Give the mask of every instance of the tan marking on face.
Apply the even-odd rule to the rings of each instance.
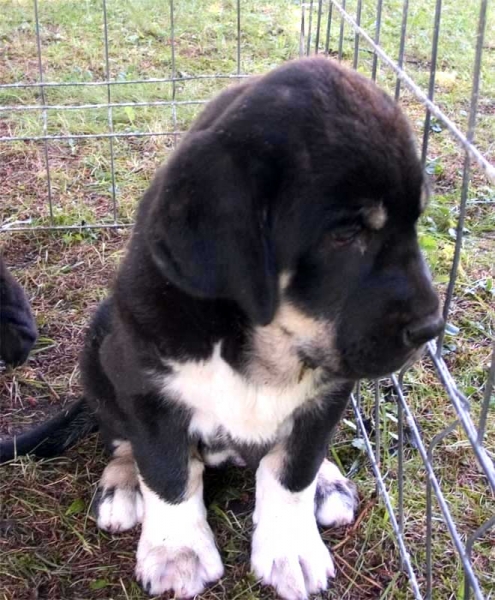
[[[383,228],[387,220],[387,213],[385,208],[382,203],[375,206],[363,209],[362,211],[366,225],[372,229],[378,230]]]
[[[310,337],[314,337],[321,332],[322,324],[312,317],[305,314],[285,300],[280,306],[271,324],[264,328],[270,327],[272,324],[282,328],[293,335],[300,336],[305,338]]]
[[[313,369],[304,369],[304,364],[301,360],[299,353],[304,350],[309,356],[313,353],[324,355],[327,361],[331,361],[335,368],[338,361],[335,349],[335,334],[333,325],[327,322],[319,321],[305,314],[286,301],[283,301],[273,320],[268,326],[255,328],[252,340],[251,353],[252,357],[248,369],[248,375],[254,382],[282,386],[297,384],[314,375]]]

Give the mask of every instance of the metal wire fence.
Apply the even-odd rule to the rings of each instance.
[[[457,597],[481,599],[485,597],[474,571],[471,558],[473,547],[495,524],[495,514],[469,533],[461,533],[449,506],[436,465],[435,453],[441,452],[441,445],[459,426],[471,447],[486,480],[487,494],[495,492],[495,470],[492,458],[484,445],[485,434],[495,377],[495,343],[493,347],[491,365],[487,375],[482,404],[477,421],[472,415],[470,402],[457,386],[442,357],[445,330],[436,341],[428,344],[428,356],[455,410],[455,418],[427,441],[422,434],[404,389],[405,368],[399,375],[393,375],[390,382],[397,404],[397,478],[392,490],[397,492],[397,501],[393,500],[387,474],[382,467],[383,448],[380,431],[383,382],[374,382],[373,409],[375,430],[372,436],[365,422],[361,390],[357,390],[352,399],[356,421],[377,481],[377,486],[388,511],[404,566],[408,573],[411,587],[416,598],[434,598],[435,571],[432,545],[434,520],[442,519],[451,537],[464,572],[464,586]],[[478,109],[482,59],[487,21],[487,0],[480,1],[471,78],[471,97],[469,106],[467,130],[465,134],[434,101],[439,54],[439,44],[442,21],[442,0],[436,0],[431,22],[432,38],[429,60],[428,86],[425,92],[404,69],[408,19],[410,8],[408,0],[403,0],[400,26],[395,22],[396,31],[400,32],[397,55],[393,56],[380,45],[383,19],[385,15],[384,2],[373,3],[374,15],[370,30],[362,25],[363,8],[372,4],[358,0],[352,3],[345,0],[320,1],[302,5],[300,51],[305,54],[322,52],[335,54],[339,60],[346,58],[357,69],[361,55],[360,48],[362,41],[372,52],[371,63],[368,67],[371,78],[376,81],[381,64],[395,77],[395,97],[398,101],[404,88],[424,107],[422,158],[427,163],[432,119],[437,119],[464,151],[462,171],[458,176],[462,179],[455,239],[455,248],[443,308],[444,318],[448,321],[458,276],[471,174],[471,166],[474,161],[489,182],[495,183],[495,168],[473,143]],[[420,455],[427,475],[425,488],[426,548],[425,568],[419,572],[410,556],[406,534],[406,515],[404,509],[404,485],[405,427]],[[352,32],[346,37],[346,26]],[[434,501],[441,512],[435,512]]]
[[[45,200],[41,206],[24,208],[13,200],[4,202],[4,219],[0,231],[115,228],[132,225],[132,216],[123,209],[125,173],[119,166],[120,141],[162,140],[159,159],[171,151],[201,105],[226,83],[250,74],[243,53],[243,7],[240,0],[229,3],[234,15],[229,50],[234,54],[225,72],[190,74],[179,70],[175,50],[182,37],[177,34],[177,1],[166,2],[170,27],[167,36],[170,69],[166,77],[120,77],[113,68],[109,35],[110,18],[106,0],[101,1],[104,64],[100,78],[51,80],[46,77],[43,39],[38,0],[33,0],[36,68],[31,76],[0,83],[0,150],[22,144],[37,147],[38,168],[44,172],[45,191],[37,190]],[[450,401],[454,415],[434,435],[424,436],[411,402],[406,370],[386,381],[361,384],[352,398],[357,430],[377,481],[377,487],[388,513],[414,598],[434,598],[435,571],[433,542],[435,525],[441,520],[449,532],[462,572],[460,597],[485,598],[472,561],[473,546],[495,525],[495,515],[467,532],[451,509],[442,478],[437,471],[437,457],[454,430],[475,458],[488,496],[495,492],[495,469],[485,436],[492,399],[495,374],[495,345],[479,405],[474,416],[470,399],[458,388],[446,365],[442,352],[445,345],[445,332],[428,346],[428,360]],[[297,5],[300,15],[295,36],[294,54],[324,53],[345,61],[387,87],[412,115],[422,134],[422,157],[426,168],[435,168],[435,161],[429,159],[430,137],[437,127],[458,144],[463,154],[457,176],[460,181],[459,203],[450,276],[445,289],[444,314],[449,321],[458,276],[472,173],[494,183],[495,167],[489,162],[486,152],[473,143],[478,113],[488,1],[473,2],[479,10],[474,29],[470,104],[458,120],[435,99],[441,58],[442,0],[436,0],[429,21],[431,44],[421,68],[406,68],[408,57],[408,24],[415,6],[407,0],[395,1],[393,14],[386,2],[362,0],[317,0]],[[54,183],[54,143],[73,150],[75,144],[106,144],[106,160],[102,167],[107,173],[98,196],[98,210],[84,212],[83,218],[63,219],[79,197],[75,192],[70,202],[63,200],[60,183]],[[405,462],[411,445],[420,456],[426,476],[423,490],[425,506],[424,563],[411,555],[408,529]],[[134,114],[139,109],[168,111],[158,127],[152,120],[141,126]],[[391,399],[396,407],[393,437],[384,431],[385,402]],[[104,115],[94,127],[80,127],[67,113]],[[136,91],[129,101],[119,93],[119,87]],[[397,475],[390,477],[390,455],[396,463]],[[295,2],[287,2],[287,9],[294,10]],[[186,94],[183,90],[193,84],[197,86]],[[276,63],[279,57],[267,61],[267,66]],[[28,128],[21,118],[32,119]],[[122,114],[128,119],[122,128]],[[91,165],[91,175],[99,166]]]

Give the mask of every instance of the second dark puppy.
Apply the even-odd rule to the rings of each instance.
[[[26,362],[29,354],[37,339],[37,328],[28,299],[22,287],[7,268],[0,248],[0,362],[7,366],[16,367]]]

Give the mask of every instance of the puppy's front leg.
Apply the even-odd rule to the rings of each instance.
[[[203,500],[203,463],[193,456],[187,436],[187,426],[182,415],[176,415],[171,408],[166,415],[162,414],[143,426],[139,436],[133,442],[133,448],[139,471],[140,484],[144,507],[143,527],[137,553],[136,575],[146,591],[152,595],[158,595],[170,589],[179,598],[190,598],[202,592],[207,584],[220,578],[223,573],[223,567],[213,534],[206,518],[206,510]]]
[[[295,420],[292,432],[287,440],[278,446],[261,460],[256,476],[256,504],[253,519],[255,527],[252,544],[252,570],[265,584],[272,585],[283,600],[304,600],[311,594],[327,590],[327,579],[335,574],[333,561],[319,534],[315,514],[315,496],[320,478],[319,471],[328,464],[323,463],[331,430],[338,420],[347,400],[347,392],[334,398],[330,397],[323,408],[301,415]],[[350,512],[355,511],[353,503]]]
[[[333,562],[329,552],[322,540],[319,533],[314,512],[316,485],[316,476],[308,487],[299,491],[290,491],[281,480],[281,473],[283,469],[284,451],[278,450],[262,458],[256,476],[256,505],[253,517],[255,527],[252,544],[252,570],[265,584],[273,586],[284,600],[301,600],[307,598],[309,594],[316,593],[327,589],[327,579],[335,574]]]

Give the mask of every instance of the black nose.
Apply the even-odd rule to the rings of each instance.
[[[406,346],[413,347],[419,347],[440,334],[444,326],[444,321],[442,317],[437,314],[434,314],[411,323],[404,329],[404,342]]]

